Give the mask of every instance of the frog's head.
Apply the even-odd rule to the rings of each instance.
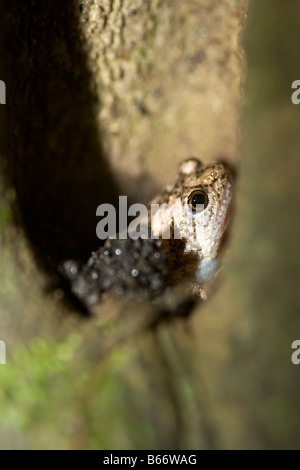
[[[234,177],[233,172],[226,163],[218,162],[205,165],[195,159],[189,159],[181,164],[180,171],[183,183],[182,185],[181,204],[184,210],[184,217],[180,224],[181,235],[185,239],[186,245],[186,251],[197,251],[201,260],[200,265],[199,278],[203,279],[209,277],[215,269],[218,255],[223,243],[227,230],[231,212],[232,212],[233,192],[233,183]]]

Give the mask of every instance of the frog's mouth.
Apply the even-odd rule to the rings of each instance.
[[[234,189],[235,181],[237,176],[236,169],[227,161],[223,159],[219,159],[220,163],[228,170],[228,174],[232,193],[230,202],[227,208],[222,228],[222,234],[217,252],[217,257],[219,256],[223,248],[227,241],[230,232],[231,220],[233,215],[234,207]]]
[[[226,244],[230,230],[230,226],[231,226],[230,222],[232,218],[233,210],[233,199],[232,199],[227,209],[225,217],[222,231],[222,235],[220,241],[219,247],[218,248],[217,255],[218,257],[223,248],[224,244]]]

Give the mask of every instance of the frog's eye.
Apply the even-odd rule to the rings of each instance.
[[[208,204],[209,200],[207,194],[204,190],[196,190],[192,191],[188,198],[188,203],[191,208],[193,213],[200,212],[206,208]],[[196,206],[201,206],[199,207]]]

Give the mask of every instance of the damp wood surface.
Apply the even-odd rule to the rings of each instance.
[[[0,288],[0,339],[7,342],[7,365],[0,367],[0,448],[145,449],[285,448],[298,446],[299,429],[298,370],[290,362],[290,345],[299,328],[297,286],[299,225],[292,222],[298,196],[296,180],[299,111],[290,104],[289,88],[296,75],[297,51],[291,47],[296,30],[297,11],[289,13],[269,0],[252,6],[247,32],[248,77],[245,92],[241,87],[244,75],[244,54],[240,39],[246,15],[246,1],[158,1],[70,2],[67,6],[48,0],[40,4],[33,0],[20,7],[14,0],[2,10],[5,23],[0,77],[7,81],[7,95],[6,145],[2,145],[2,164],[0,214],[1,259]],[[103,202],[116,203],[118,195],[127,194],[132,202],[148,202],[176,173],[179,161],[193,155],[207,162],[222,157],[239,167],[240,110],[245,97],[243,148],[238,184],[236,209],[223,267],[214,295],[186,319],[176,318],[153,325],[154,310],[150,304],[108,299],[91,318],[83,318],[65,301],[62,289],[51,289],[53,269],[66,257],[85,259],[95,246],[96,207]],[[280,49],[274,47],[274,24],[280,30]],[[284,72],[280,66],[283,54],[289,66]],[[274,201],[280,202],[282,220],[274,208]],[[18,219],[16,224],[12,208],[17,208]],[[278,194],[278,181],[285,190]],[[287,156],[283,162],[282,148]]]

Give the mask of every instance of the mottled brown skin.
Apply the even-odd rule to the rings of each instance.
[[[182,240],[169,239],[164,242],[173,254],[175,270],[187,275],[194,271],[199,282],[203,282],[211,277],[215,272],[220,251],[228,225],[231,212],[233,193],[233,173],[225,163],[212,163],[204,166],[200,161],[193,157],[184,161],[180,166],[178,176],[174,182],[166,187],[164,191],[152,201],[152,204],[167,204],[157,211],[156,217],[152,218],[152,230],[154,235],[162,235],[163,231],[162,224],[162,217],[168,220],[171,227],[171,236],[175,237],[175,227]],[[200,194],[205,203],[200,209],[193,208],[191,204],[194,194]]]
[[[159,204],[158,209],[150,220],[153,238],[160,238],[160,240],[145,239],[133,240],[129,235],[126,240],[107,240],[105,246],[92,254],[87,264],[81,267],[76,262],[69,260],[63,264],[62,272],[71,284],[71,290],[88,309],[98,303],[106,292],[131,298],[142,299],[168,298],[169,294],[168,289],[182,283],[187,282],[187,294],[195,299],[206,298],[205,282],[215,273],[220,246],[228,224],[228,217],[232,200],[232,173],[224,164],[216,163],[204,166],[196,159],[190,158],[180,165],[178,176],[174,183],[166,187],[164,191],[150,203],[148,213],[150,217],[152,204]],[[200,194],[205,203],[202,211],[190,204],[191,196]],[[165,227],[160,216],[164,217],[167,222],[168,233],[164,231]],[[174,230],[177,223],[181,236]],[[166,296],[163,290],[167,290]]]

